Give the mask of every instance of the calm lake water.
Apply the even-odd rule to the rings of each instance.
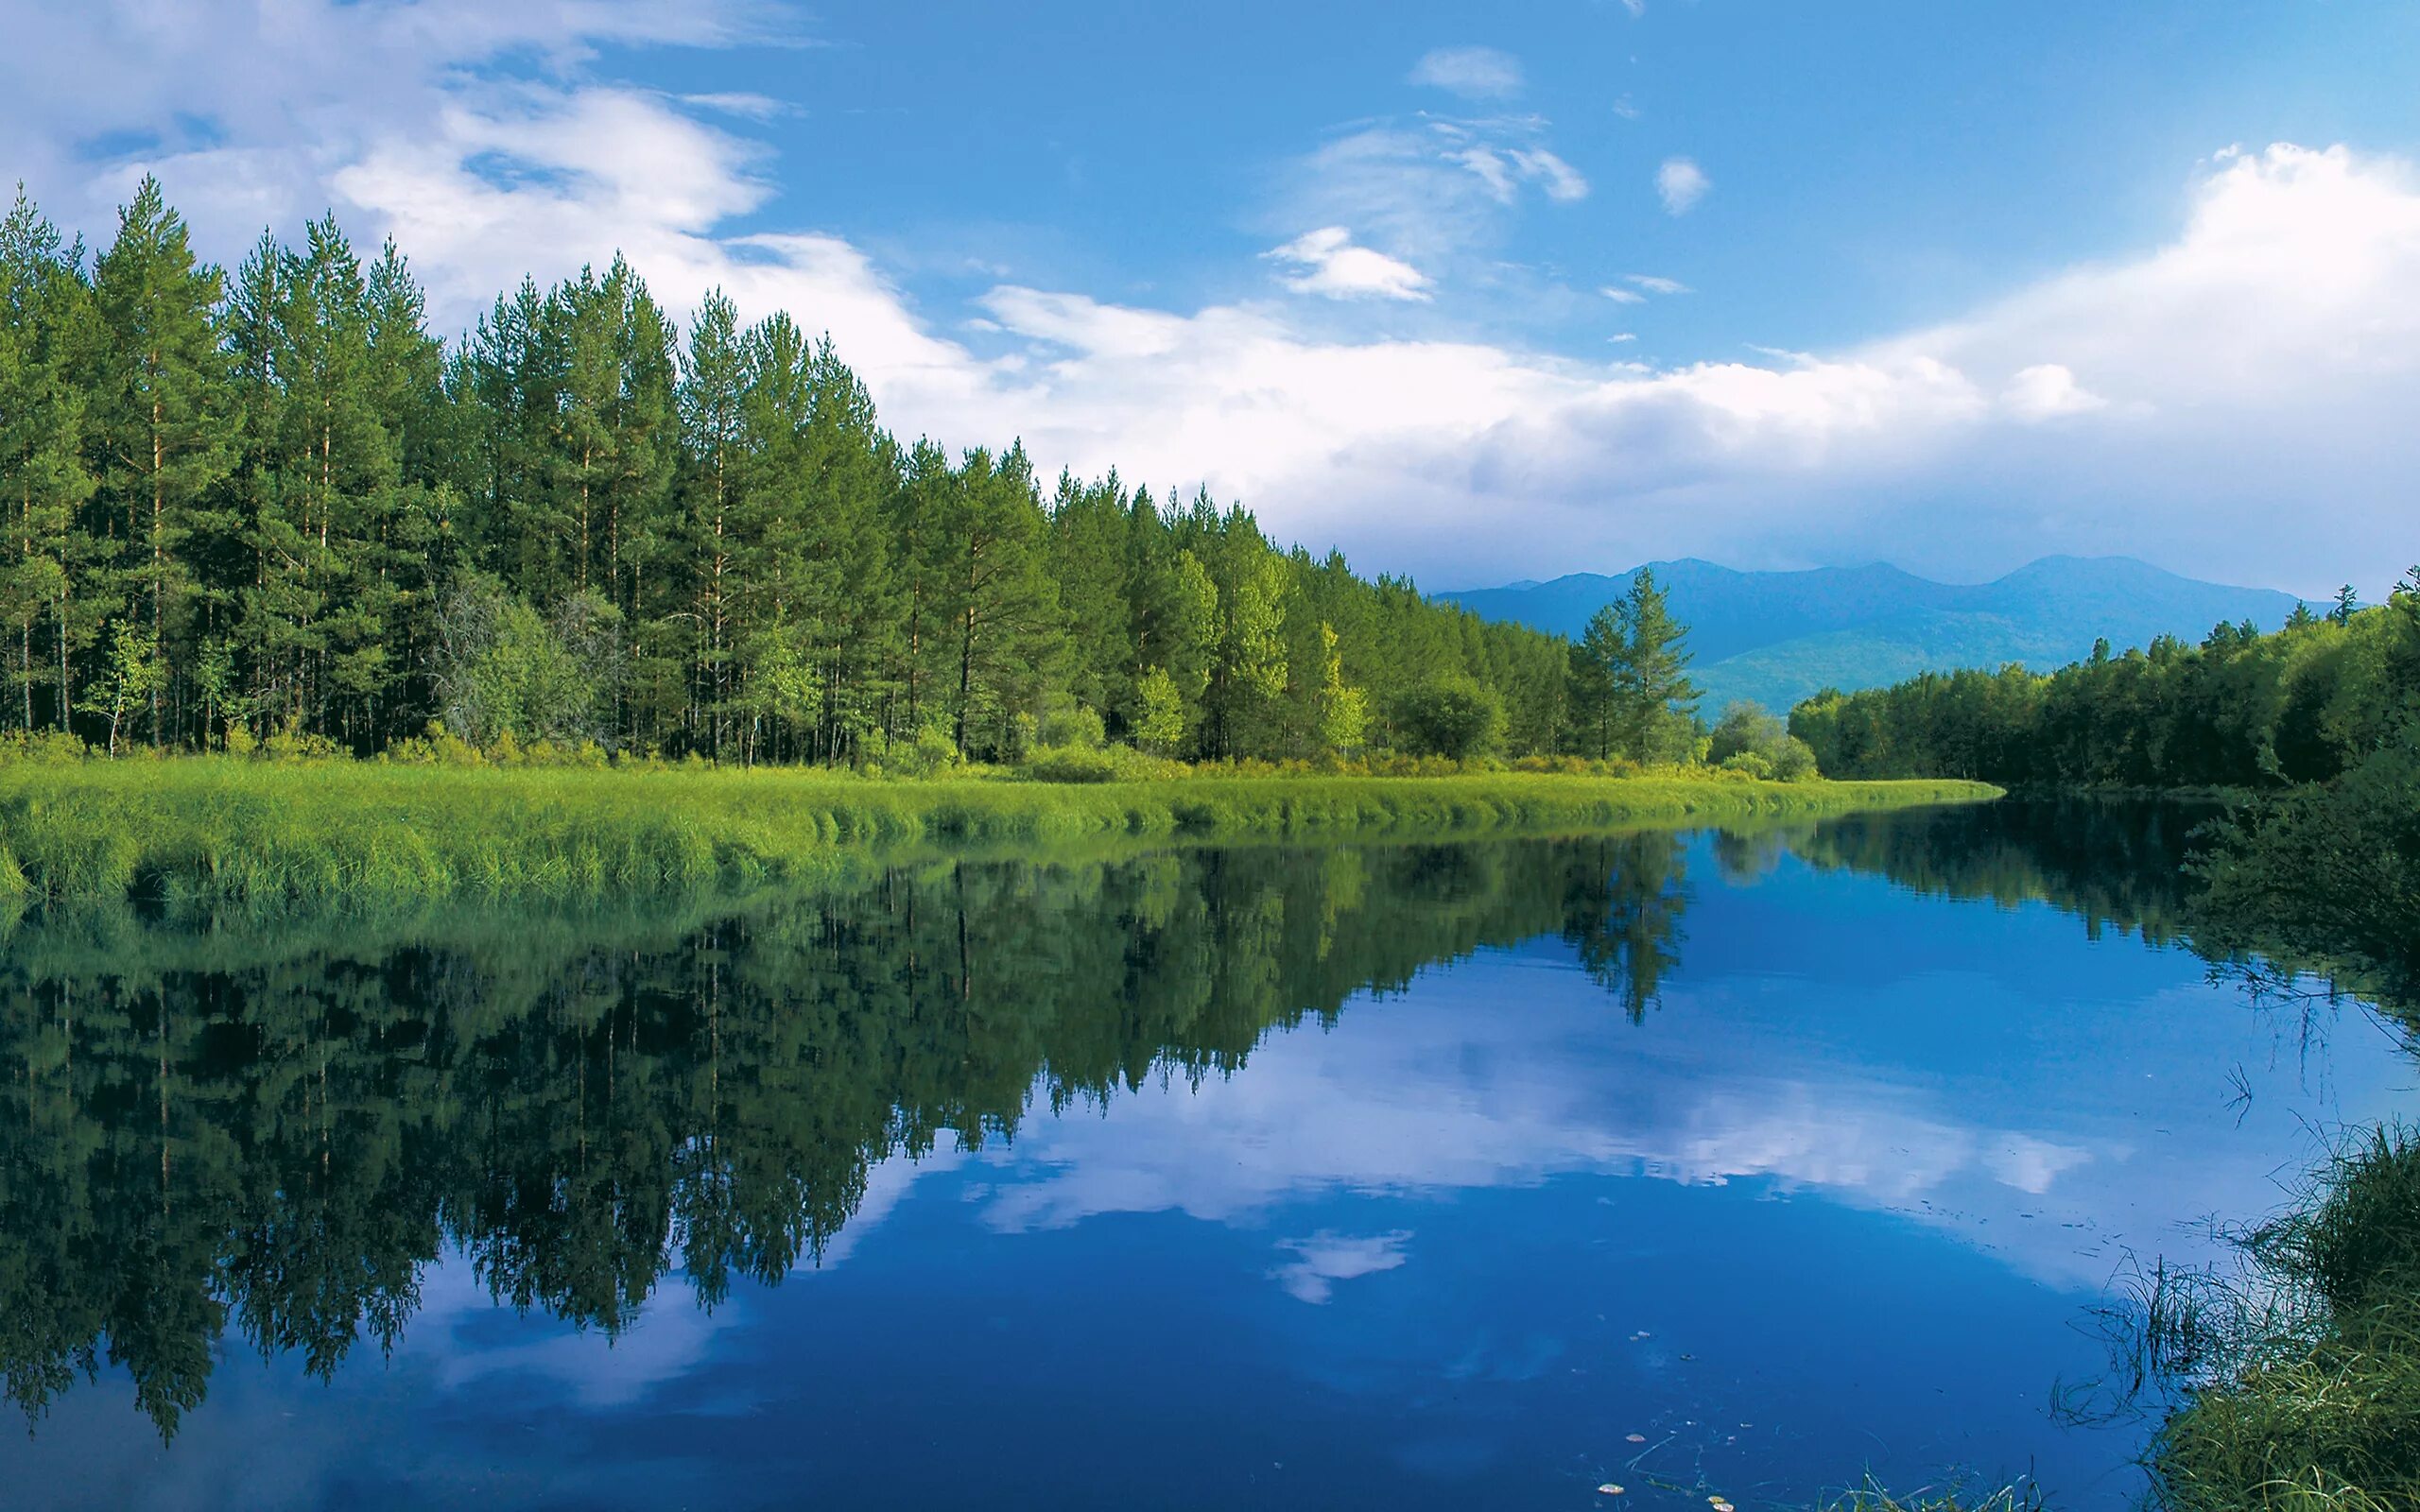
[[[123,919],[20,931],[0,958],[0,1363],[27,1431],[0,1435],[0,1502],[60,1507],[1564,1507],[1804,1506],[1868,1471],[1895,1486],[2031,1474],[2063,1508],[2129,1505],[2149,1420],[2106,1413],[2109,1351],[2094,1316],[2141,1266],[2223,1259],[2211,1227],[2274,1210],[2327,1127],[2411,1108],[2413,1065],[2360,1008],[2261,1008],[2172,943],[2179,812],[1999,806],[1739,833],[1167,853],[1105,861],[949,863],[889,871],[828,892],[662,917],[466,919],[199,937]]]

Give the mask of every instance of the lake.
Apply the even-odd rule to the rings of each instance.
[[[0,1436],[6,1501],[41,1507],[1804,1507],[1871,1474],[1894,1486],[2032,1476],[2055,1507],[2129,1506],[2153,1419],[2115,1390],[2110,1321],[2153,1265],[2226,1263],[2220,1228],[2277,1209],[2330,1128],[2410,1108],[2414,1070],[2393,1034],[2356,1005],[2260,1005],[2173,939],[2187,810],[2001,804],[1767,829],[1431,845],[1266,847],[892,866],[822,891],[605,915],[456,917],[195,932],[120,914],[22,927],[0,958],[0,1365],[26,1431]]]

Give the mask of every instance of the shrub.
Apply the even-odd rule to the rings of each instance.
[[[1792,782],[1819,776],[1813,747],[1789,732],[1784,722],[1750,700],[1730,703],[1706,738],[1703,758],[1724,770],[1746,771],[1758,778]]]
[[[1056,747],[1038,748],[1019,769],[1019,775],[1030,781],[1067,783],[1109,782],[1118,778],[1117,766],[1108,750],[1080,747]]]
[[[1816,756],[1811,747],[1798,737],[1786,735],[1780,747],[1771,757],[1774,776],[1778,781],[1790,782],[1814,780],[1820,776]]]
[[[1760,781],[1772,780],[1775,776],[1773,764],[1761,752],[1751,749],[1734,750],[1718,764],[1720,770],[1739,773]]]
[[[1435,756],[1457,762],[1494,752],[1501,744],[1506,731],[1506,715],[1501,697],[1464,674],[1446,674],[1398,696],[1391,715],[1396,747],[1415,756]]]
[[[68,732],[57,730],[30,731],[18,730],[0,735],[0,762],[39,765],[60,765],[79,763],[89,758],[90,749],[82,740]]]

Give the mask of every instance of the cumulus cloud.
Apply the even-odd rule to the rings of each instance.
[[[1711,180],[1694,161],[1685,157],[1672,157],[1664,161],[1657,171],[1655,182],[1658,195],[1667,213],[1675,217],[1685,215],[1696,205],[1711,188]]]
[[[966,307],[921,309],[860,244],[816,230],[732,233],[735,221],[797,225],[811,210],[773,203],[769,157],[727,103],[687,101],[605,76],[600,51],[614,44],[719,45],[764,35],[764,15],[735,5],[482,7],[464,0],[282,6],[275,26],[247,11],[205,26],[180,10],[122,2],[41,12],[0,64],[0,146],[48,210],[96,236],[141,171],[158,169],[214,256],[236,257],[265,221],[289,231],[330,203],[362,242],[394,233],[428,282],[439,325],[455,330],[526,271],[546,281],[623,249],[676,311],[719,284],[753,317],[783,307],[837,340],[900,430],[970,441],[1022,435],[1042,462],[1191,485],[1250,501],[1280,535],[1343,546],[1373,567],[1449,572],[1462,581],[1692,553],[1769,566],[1889,556],[1935,571],[1986,574],[2047,550],[2135,551],[2183,570],[2308,591],[2409,560],[2408,485],[2420,453],[2420,185],[2402,159],[2288,145],[2220,155],[2193,170],[2175,232],[2160,245],[2036,282],[1952,320],[1793,358],[1660,368],[1570,358],[1436,328],[1419,338],[1357,336],[1276,301],[1157,310],[1003,283]],[[1398,263],[1425,280],[1495,257],[1509,192],[1556,193],[1536,121],[1386,124],[1345,133],[1312,155],[1290,211],[1288,277],[1373,284],[1368,303],[1406,301],[1416,285],[1347,249]],[[1660,297],[1685,287],[1664,274],[1631,274],[1607,285]],[[1302,245],[1301,227],[1353,229],[1342,243]],[[124,88],[79,90],[103,63]],[[950,337],[983,319],[981,352]]]
[[[1428,301],[1428,280],[1411,265],[1354,243],[1345,227],[1320,228],[1262,255],[1296,269],[1281,275],[1281,283],[1296,292],[1341,300],[1369,299]]]
[[[2087,412],[2105,407],[2105,401],[2079,387],[2072,371],[2062,364],[2048,363],[2023,368],[2012,376],[2002,397],[2007,407],[2022,419],[2042,420]]]
[[[1437,88],[1472,99],[1508,98],[1521,92],[1525,81],[1519,61],[1509,54],[1485,46],[1461,46],[1434,49],[1420,59],[1409,75],[1410,83]]]

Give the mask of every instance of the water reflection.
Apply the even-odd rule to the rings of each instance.
[[[1653,1003],[1687,899],[1676,835],[1653,833],[1566,845],[1213,851],[1088,865],[953,864],[888,873],[854,889],[765,901],[712,920],[578,919],[304,939],[177,936],[117,918],[20,941],[0,965],[0,1053],[18,1069],[0,1107],[0,1295],[8,1394],[34,1413],[106,1359],[164,1433],[205,1396],[213,1339],[230,1327],[267,1353],[297,1351],[314,1374],[333,1373],[359,1342],[389,1349],[418,1305],[423,1269],[452,1245],[496,1301],[615,1333],[675,1266],[710,1306],[741,1276],[770,1281],[826,1254],[866,1199],[871,1163],[983,1147],[1018,1130],[1031,1105],[1056,1112],[1170,1076],[1192,1082],[1234,1073],[1269,1031],[1335,1015],[1353,993],[1400,991],[1424,966],[1560,929],[1634,1018]]]
[[[1422,1484],[1526,1470],[1592,1487],[1609,1464],[1573,1456],[1623,1415],[1656,1425],[1668,1480],[1729,1473],[1791,1495],[1857,1472],[1876,1431],[1914,1466],[2026,1464],[2068,1320],[2133,1246],[2175,1247],[2194,1217],[2257,1211],[2306,1119],[2367,1116],[2402,1084],[2388,1044],[2290,1044],[2170,952],[2091,945],[2111,925],[2158,944],[2188,937],[2178,869],[2187,815],[1998,808],[1748,833],[1301,850],[1249,848],[1063,864],[943,863],[673,917],[390,921],[308,936],[233,929],[182,936],[114,917],[20,934],[0,962],[0,1366],[43,1444],[79,1380],[119,1380],[164,1435],[206,1400],[227,1340],[326,1382],[385,1358],[387,1400],[512,1400],[544,1381],[549,1412],[621,1421],[680,1383],[745,1417],[809,1389],[761,1361],[777,1337],[854,1371],[850,1400],[902,1415],[998,1342],[1036,1399],[1095,1416],[1132,1349],[1085,1330],[1181,1325],[1189,1374],[1168,1401],[1318,1385],[1327,1436],[1270,1452],[1296,1473],[1365,1452]],[[902,1481],[848,1482],[842,1447],[817,1470],[843,1503],[915,1502]],[[852,1429],[859,1450],[954,1465],[890,1418]],[[1891,1352],[1909,1378],[1843,1396],[1832,1366]],[[1410,1442],[1354,1422],[1355,1402],[1434,1420]],[[2123,1464],[2122,1443],[2065,1451],[2069,1470]],[[1281,1432],[1256,1418],[1209,1455]],[[789,1463],[760,1444],[719,1471]],[[698,1307],[655,1296],[677,1271]],[[2221,1072],[2257,1094],[2230,1111]]]

